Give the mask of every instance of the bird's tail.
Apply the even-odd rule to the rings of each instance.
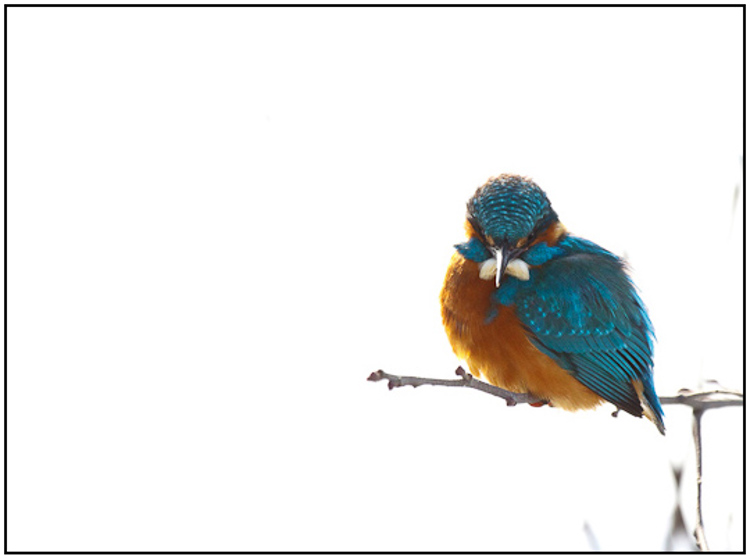
[[[658,397],[656,394],[652,376],[650,374],[645,376],[642,380],[633,381],[633,385],[638,395],[641,405],[643,411],[643,415],[653,422],[661,434],[665,436],[665,427],[663,419],[664,414]]]

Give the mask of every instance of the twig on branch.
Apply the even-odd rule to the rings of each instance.
[[[372,381],[388,380],[388,389],[404,386],[411,386],[416,387],[424,385],[451,386],[472,388],[504,399],[509,407],[520,403],[537,404],[543,404],[547,402],[530,394],[511,392],[482,381],[465,371],[462,367],[458,367],[455,372],[461,379],[451,380],[391,375],[381,370],[371,373],[367,380]]]

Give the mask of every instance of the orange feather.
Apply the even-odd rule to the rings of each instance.
[[[579,382],[568,372],[557,365],[555,361],[536,348],[529,339],[525,330],[516,316],[514,307],[499,306],[497,315],[489,324],[485,323],[494,287],[494,281],[482,280],[479,276],[479,264],[466,259],[458,253],[454,253],[440,294],[443,323],[453,350],[460,359],[465,360],[472,374],[483,377],[491,384],[514,392],[529,393],[548,401],[553,405],[567,410],[590,409],[605,401]]]

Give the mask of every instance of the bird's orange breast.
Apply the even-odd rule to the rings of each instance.
[[[529,339],[512,306],[498,305],[498,315],[491,321],[487,321],[495,281],[482,280],[479,276],[479,264],[466,259],[458,253],[454,252],[440,296],[443,322],[454,352],[459,358],[465,360],[472,374],[483,377],[492,384],[513,392],[530,393],[549,402],[555,406],[570,410],[593,408],[604,400],[579,382],[567,371],[558,366],[554,360],[536,348]]]

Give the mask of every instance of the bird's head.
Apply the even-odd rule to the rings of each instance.
[[[532,245],[551,235],[557,239],[564,231],[544,191],[530,179],[515,175],[504,174],[490,179],[476,191],[467,204],[467,228],[472,239],[467,243],[456,246],[463,256],[480,263],[480,276],[484,279],[494,279],[496,286],[500,285],[503,275],[507,273],[523,280],[529,280],[529,265],[520,258]]]

